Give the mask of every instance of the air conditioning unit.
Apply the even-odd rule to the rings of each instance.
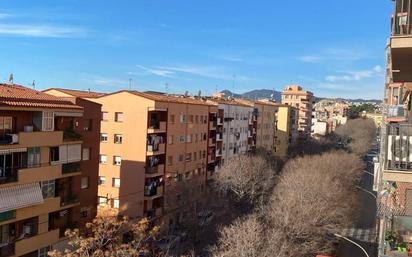
[[[31,235],[32,233],[32,226],[30,225],[24,225],[23,228],[23,234],[26,235]]]
[[[412,137],[406,136],[399,136],[389,135],[388,138],[388,160],[394,161],[411,162],[412,162]]]
[[[11,144],[17,144],[19,140],[18,141],[19,137],[18,134],[10,134],[11,140]]]
[[[28,126],[24,126],[24,132],[33,132],[33,126],[31,125],[26,125]]]

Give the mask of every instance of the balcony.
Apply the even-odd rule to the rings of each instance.
[[[0,222],[1,222],[13,219],[16,217],[16,210],[10,210],[12,211],[8,211],[1,213],[0,214]]]
[[[216,133],[216,141],[222,141],[223,139],[222,138],[222,134],[218,133],[217,135]]]
[[[156,121],[149,124],[147,131],[148,134],[157,133],[166,133],[166,122],[164,121]]]
[[[73,130],[65,130],[63,133],[63,141],[65,142],[82,141],[82,135]]]
[[[209,138],[209,146],[213,147],[214,145],[215,147],[216,141],[216,140],[212,138]]]
[[[158,208],[153,208],[149,210],[147,210],[144,212],[144,216],[150,220],[155,219],[162,216],[163,212],[162,208],[160,207]]]
[[[217,126],[222,126],[223,124],[223,119],[220,117],[218,117],[217,120]]]
[[[222,152],[219,148],[217,151],[216,149],[216,155],[215,153],[216,157],[222,157]]]
[[[154,167],[146,167],[145,170],[145,175],[146,177],[150,177],[163,176],[164,174],[165,169],[165,165],[164,164],[160,164]]]
[[[75,194],[71,192],[71,193],[67,194],[69,195],[64,197],[59,198],[61,199],[60,206],[62,207],[66,207],[71,206],[69,207],[76,205],[80,203],[80,201],[79,197]]]
[[[6,244],[2,244],[4,245],[0,246],[0,256],[5,257],[13,256],[15,253],[15,243],[8,243]]]
[[[0,169],[0,185],[3,184],[11,183],[19,181],[18,180],[18,167],[9,167],[11,168],[6,167],[5,169]]]
[[[160,143],[162,144],[151,144],[147,145],[147,156],[151,156],[156,155],[165,154],[165,143]]]
[[[249,130],[248,132],[248,136],[250,139],[253,135],[252,136],[252,131]]]
[[[209,155],[208,158],[208,163],[214,163],[216,159],[215,155]]]
[[[146,185],[144,189],[144,196],[145,200],[152,200],[163,196],[163,187],[161,186],[148,186]]]
[[[215,121],[210,121],[209,128],[211,130],[215,130],[217,125],[217,122]]]
[[[412,182],[412,124],[390,124],[385,127],[387,136],[385,140],[386,145],[382,151],[385,151],[385,161],[384,165],[383,179],[389,181]]]
[[[18,241],[15,244],[15,256],[21,256],[28,253],[32,252],[40,248],[46,247],[47,246],[58,241],[59,239],[59,229],[55,229],[57,230],[52,230],[45,233],[42,233],[29,238]]]
[[[63,141],[63,131],[37,131],[33,132],[21,132],[7,135],[0,140],[0,149],[5,149],[23,147],[38,147],[47,146],[60,145]]]
[[[75,162],[73,163],[68,163],[62,164],[62,174],[66,174],[77,173],[81,172],[81,167],[80,162]]]

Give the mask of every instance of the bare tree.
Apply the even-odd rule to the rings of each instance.
[[[376,135],[376,126],[372,119],[356,119],[354,120],[349,120],[345,125],[338,127],[335,133],[340,137],[341,142],[345,144],[349,149],[351,151],[359,155],[365,154],[369,149],[372,141]]]
[[[152,227],[146,218],[139,221],[132,222],[126,217],[121,218],[117,215],[117,211],[106,206],[94,220],[86,225],[86,231],[80,235],[80,230],[68,230],[64,233],[69,239],[68,243],[70,247],[63,252],[55,250],[48,254],[53,257],[61,257],[63,256],[70,257],[128,257],[137,256],[143,253],[147,256],[159,256],[151,245],[158,231],[158,227]],[[129,240],[125,240],[125,235],[130,235]]]
[[[270,163],[263,157],[259,155],[251,156],[239,155],[228,160],[216,174],[216,178],[215,179],[218,186],[222,191],[230,192],[239,200],[246,200],[252,203],[262,202],[269,195],[275,180],[276,172]]]
[[[214,256],[218,257],[225,256],[280,256],[284,257],[311,256],[315,253],[326,253],[331,251],[333,247],[328,239],[328,233],[347,227],[353,219],[358,200],[357,198],[356,189],[363,166],[358,156],[342,151],[335,151],[319,155],[301,157],[290,161],[284,166],[280,179],[273,192],[270,204],[253,217],[238,221],[228,228],[223,229],[219,243],[214,250]],[[253,239],[255,242],[244,242]],[[232,251],[236,255],[230,255]]]

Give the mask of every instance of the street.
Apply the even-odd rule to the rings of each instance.
[[[376,192],[373,192],[373,171],[372,157],[368,156],[367,160],[368,164],[366,169],[361,178],[360,187],[365,190],[358,189],[361,203],[357,219],[355,222],[355,228],[347,229],[341,233],[345,236],[359,244],[367,251],[370,257],[377,257],[376,228],[376,201],[375,197],[366,191],[372,192],[376,197]],[[338,252],[338,257],[366,257],[365,253],[360,248],[349,242],[342,240]],[[378,148],[377,144],[374,144],[369,153],[373,154],[378,152]]]

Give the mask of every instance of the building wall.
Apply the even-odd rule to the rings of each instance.
[[[219,104],[219,109],[223,110],[224,114],[223,129],[223,160],[227,160],[236,155],[246,153],[248,149],[249,121],[252,117],[253,108],[251,107],[234,104]],[[239,133],[237,138],[236,133]]]
[[[313,96],[312,92],[305,91],[299,86],[295,85],[291,85],[286,87],[282,94],[282,104],[286,104],[295,107],[299,109],[299,121],[298,123],[299,127],[298,129],[301,134],[301,136],[305,137],[310,136],[312,123]]]
[[[255,106],[258,110],[257,125],[257,134],[256,147],[261,148],[269,152],[273,153],[277,151],[275,144],[276,119],[276,113],[278,108],[273,104],[269,103],[265,103],[255,102]]]

